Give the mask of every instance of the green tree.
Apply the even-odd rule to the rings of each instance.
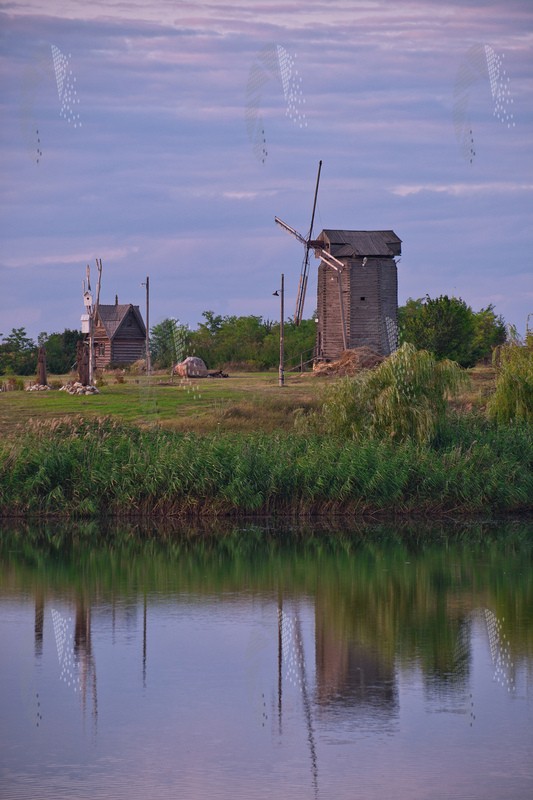
[[[84,335],[78,330],[65,329],[62,333],[56,333],[48,334],[45,332],[40,333],[38,337],[38,346],[44,346],[46,350],[47,368],[50,373],[59,374],[64,374],[68,372],[75,366],[76,358],[76,346],[78,341],[83,339]]]
[[[215,316],[211,311],[205,311],[202,315],[206,321],[199,324],[197,331],[193,332],[191,336],[191,345],[195,355],[201,357],[210,368],[220,368],[230,363],[245,363],[251,368],[264,367],[261,352],[262,343],[268,331],[260,316]]]
[[[494,348],[506,342],[506,326],[503,317],[494,313],[494,305],[490,304],[486,308],[482,308],[479,312],[474,313],[474,333],[472,345],[472,356],[475,363],[487,359],[491,358]]]
[[[12,373],[22,375],[30,375],[35,372],[37,361],[37,349],[34,341],[27,336],[24,326],[19,328],[13,328],[10,334],[3,339],[0,345],[0,374]]]
[[[152,365],[157,369],[170,369],[172,366],[181,361],[189,354],[187,351],[189,344],[190,336],[190,332],[187,326],[180,323],[177,319],[171,318],[166,318],[160,323],[154,326],[150,330],[150,350]]]
[[[252,369],[269,369],[277,367],[279,362],[279,323],[255,315],[218,317],[211,312],[203,312],[204,322],[199,324],[198,329],[191,334],[191,345],[195,355],[200,356],[210,368],[220,368],[237,363]],[[290,321],[286,322],[284,327],[285,359],[286,365],[293,366],[299,364],[301,354],[304,361],[311,358],[315,339],[315,324],[313,320],[303,320],[299,326]]]
[[[414,344],[415,348],[429,351],[439,359],[448,359],[456,362],[464,367],[473,366],[476,362],[476,355],[474,349],[474,339],[476,332],[475,312],[461,299],[442,295],[434,299],[428,296],[424,299],[408,300],[405,306],[399,310],[400,338],[402,342]]]

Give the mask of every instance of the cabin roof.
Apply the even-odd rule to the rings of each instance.
[[[97,311],[99,317],[110,340],[114,338],[131,309],[134,317],[140,329],[142,336],[146,336],[146,329],[138,306],[130,304],[116,304],[108,305],[99,303]]]
[[[389,258],[401,255],[401,240],[392,230],[370,231],[365,231],[330,229],[324,229],[320,234],[318,239],[328,244],[328,250],[334,257],[385,257]]]

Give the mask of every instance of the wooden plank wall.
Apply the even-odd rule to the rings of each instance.
[[[318,278],[318,289],[317,306],[319,322],[317,326],[317,357],[330,360],[337,358],[344,349],[343,342],[337,272],[322,262],[319,267]],[[342,275],[342,286],[344,310],[349,334],[350,304],[349,281],[349,270],[345,269]]]
[[[347,330],[348,348],[354,348],[366,345],[382,355],[390,354],[390,338],[387,330],[386,317],[390,319],[393,324],[397,324],[397,267],[392,259],[369,258],[363,268],[362,259],[346,260],[346,267],[342,274],[343,298]],[[321,262],[318,273],[317,300],[318,317],[316,357],[331,360],[338,358],[343,350],[340,307],[336,272]]]
[[[379,268],[380,272],[381,300],[380,316],[381,320],[382,352],[383,355],[388,355],[397,348],[397,338],[394,331],[388,331],[386,321],[388,316],[391,326],[397,330],[398,310],[398,300],[397,267],[395,262],[391,259],[383,259],[380,263]]]
[[[110,361],[122,363],[132,363],[141,358],[145,357],[146,350],[145,339],[133,338],[124,339],[116,337],[112,343],[112,357]]]

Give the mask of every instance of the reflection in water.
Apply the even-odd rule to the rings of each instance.
[[[76,667],[74,657],[73,634],[69,630],[69,625],[72,621],[71,617],[67,620],[58,610],[52,608],[51,612],[53,623],[55,640],[60,669],[60,674],[59,678],[76,692],[80,689],[80,679]]]
[[[28,639],[33,671],[31,728],[45,733],[34,748],[17,707],[6,705],[11,748],[0,754],[0,794],[7,783],[13,797],[51,797],[209,797],[215,800],[267,800],[271,797],[373,800],[394,795],[398,798],[530,798],[533,780],[527,755],[531,750],[531,706],[525,677],[533,664],[532,574],[523,568],[533,550],[530,536],[491,541],[490,537],[438,540],[377,534],[283,536],[250,529],[217,536],[136,537],[127,531],[106,536],[105,542],[65,534],[58,544],[47,536],[0,537],[0,620],[2,640],[12,642],[13,660],[28,657],[15,643]],[[96,733],[89,749],[78,724],[90,707]],[[0,654],[0,688],[13,668]],[[276,716],[269,725],[269,700]],[[54,713],[41,714],[42,701]]]
[[[91,638],[91,608],[80,598],[76,598],[76,605],[74,631],[70,629],[72,618],[67,618],[55,609],[51,609],[55,641],[60,669],[59,679],[76,693],[80,692],[83,713],[85,714],[87,703],[87,694],[90,689],[92,697],[92,714],[95,725],[97,720],[97,704],[96,671]]]
[[[494,676],[495,680],[511,692],[515,690],[515,681],[514,664],[511,659],[510,644],[502,629],[503,620],[500,622],[495,614],[487,608],[483,609],[489,641],[491,657],[495,669]]]
[[[78,598],[76,605],[74,644],[74,654],[77,662],[79,678],[81,685],[81,693],[83,712],[85,713],[87,701],[87,692],[90,691],[92,695],[92,713],[93,719],[96,725],[98,707],[96,685],[96,668],[92,648],[91,625],[91,609],[82,598]]]
[[[317,699],[324,710],[340,705],[346,708],[357,708],[361,714],[367,713],[392,718],[397,714],[397,689],[395,683],[394,664],[392,659],[386,659],[370,644],[366,644],[338,634],[331,627],[327,614],[327,609],[317,604],[316,635]]]
[[[44,593],[42,588],[38,588],[35,593],[34,635],[34,650],[36,659],[40,659],[42,655],[43,643],[44,619]]]
[[[286,678],[291,684],[298,687],[301,693],[307,732],[307,738],[309,746],[314,796],[318,799],[318,768],[315,738],[313,727],[310,697],[306,669],[304,646],[300,616],[298,608],[296,608],[293,616],[288,615],[278,608],[279,633],[282,657],[286,665]],[[280,681],[279,706],[281,710],[281,683]]]

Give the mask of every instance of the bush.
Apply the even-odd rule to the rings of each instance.
[[[327,391],[322,411],[318,418],[319,425],[329,434],[360,439],[367,438],[388,438],[399,441],[412,440],[422,443],[430,441],[437,434],[445,419],[447,407],[447,399],[469,380],[467,374],[455,363],[447,360],[439,361],[429,352],[416,350],[413,345],[405,344],[374,370],[361,372],[354,378],[342,378]]]
[[[515,340],[494,350],[493,363],[497,371],[496,388],[487,405],[487,413],[489,418],[501,423],[522,420],[530,423],[533,422],[533,345],[524,345],[519,340]]]

